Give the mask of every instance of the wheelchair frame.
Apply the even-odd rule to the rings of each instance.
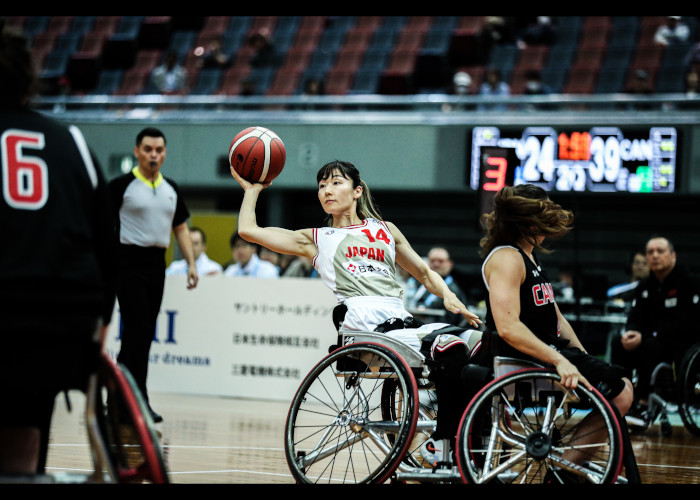
[[[689,348],[676,374],[673,364],[666,362],[659,363],[652,372],[650,383],[651,391],[649,395],[647,415],[645,417],[646,428],[650,427],[658,419],[660,423],[660,429],[663,436],[669,437],[673,432],[668,413],[677,410],[686,429],[695,436],[700,436],[700,342]],[[673,397],[670,401],[664,394],[669,392],[668,388],[662,387],[659,380],[664,372],[670,372],[673,379],[671,386]]]
[[[102,351],[96,373],[90,375],[85,393],[85,424],[94,471],[86,474],[76,473],[49,474],[20,478],[20,482],[58,483],[142,483],[165,484],[169,482],[168,473],[159,439],[145,401],[127,368],[111,359],[107,353]]]
[[[405,482],[513,482],[519,475],[502,468],[481,480],[468,470],[468,464],[474,461],[469,447],[474,408],[482,401],[514,380],[535,379],[534,387],[544,384],[552,391],[559,378],[557,373],[520,360],[503,357],[494,359],[494,371],[499,376],[484,386],[465,411],[457,438],[456,461],[431,468],[423,467],[419,456],[412,456],[419,447],[412,443],[417,436],[428,436],[435,428],[434,412],[419,410],[418,381],[429,379],[430,371],[422,354],[388,335],[374,332],[340,332],[341,345],[334,349],[309,372],[292,400],[285,428],[285,453],[292,474],[298,482],[360,483]],[[583,399],[594,399],[598,410],[604,417],[607,439],[603,444],[611,448],[608,461],[601,465],[592,460],[584,467],[558,457],[557,466],[595,483],[628,482],[619,473],[622,468],[623,440],[618,414],[598,392],[579,387],[572,396],[559,397],[572,407]],[[530,459],[528,466],[550,460],[550,454],[558,453],[548,432],[554,429],[557,416],[570,409],[556,406],[556,398],[549,397],[547,407],[546,425],[525,431],[519,444],[511,432],[508,450],[497,450],[502,457],[512,453],[515,447],[520,446],[520,455]],[[389,405],[385,398],[361,401],[356,396],[365,390],[359,385],[371,380],[373,393],[385,392],[385,386],[391,386],[396,397]],[[543,452],[541,442],[548,440],[549,449]],[[363,360],[369,363],[352,365],[347,360],[357,362]],[[430,384],[422,384],[421,391],[430,390]],[[328,401],[319,401],[321,392]],[[490,454],[494,455],[496,450],[492,445]],[[509,427],[505,424],[496,427],[501,429]]]

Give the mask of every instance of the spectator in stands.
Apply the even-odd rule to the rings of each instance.
[[[280,254],[264,247],[260,247],[258,252],[258,256],[263,260],[272,263],[277,269],[279,275],[280,265],[279,267],[280,259]]]
[[[232,235],[230,242],[232,256],[235,263],[226,268],[224,272],[224,276],[246,276],[262,278],[277,278],[279,274],[278,268],[273,264],[260,258],[258,254],[260,246],[249,242],[242,238],[237,231]]]
[[[519,38],[522,43],[526,45],[551,45],[555,43],[557,38],[557,29],[551,16],[534,16],[534,19],[530,20],[521,31]]]
[[[500,69],[493,67],[488,67],[485,73],[485,79],[482,83],[479,92],[483,96],[510,96],[510,87],[507,82],[504,81]],[[488,109],[495,110],[506,110],[508,105],[502,104],[489,104],[487,105],[479,105],[479,110],[484,110]]]
[[[525,76],[526,80],[523,92],[526,95],[547,95],[553,93],[553,89],[543,82],[541,72],[538,70],[528,70]],[[554,109],[551,105],[543,104],[529,104],[524,106],[524,109],[529,110],[537,109],[541,110],[548,109]]]
[[[313,266],[312,260],[303,256],[296,256],[280,276],[286,278],[295,277],[314,278],[318,278],[319,274]]]
[[[447,249],[441,246],[437,246],[430,249],[427,256],[428,266],[434,271],[441,276],[449,288],[457,297],[462,303],[466,303],[466,295],[451,275],[454,264]],[[417,311],[421,309],[440,309],[442,313],[442,299],[428,291],[425,287],[421,285],[416,290],[410,304],[410,309]],[[438,320],[457,326],[467,326],[466,320],[462,315],[445,311],[444,315]],[[417,313],[419,317],[421,313]]]
[[[692,45],[685,56],[683,62],[685,69],[696,69],[700,68],[700,30],[696,36],[698,39]]]
[[[256,86],[254,80],[251,78],[244,78],[240,84],[240,88],[239,95],[244,96],[251,96],[256,95]]]
[[[451,94],[457,96],[472,95],[472,79],[468,72],[463,71],[459,71],[454,74],[452,82]],[[442,111],[447,112],[467,109],[465,105],[461,103],[445,103],[442,107]]]
[[[478,62],[485,65],[494,46],[515,44],[517,40],[516,18],[505,16],[485,16],[483,28],[477,37]]]
[[[248,42],[253,51],[250,60],[251,66],[255,68],[266,67],[273,67],[278,65],[279,59],[276,49],[270,39],[269,34],[264,31],[260,31],[251,35]]]
[[[201,67],[204,68],[225,69],[231,66],[233,59],[223,51],[222,41],[220,37],[214,37],[210,42],[209,47],[205,50],[203,50],[201,57]]]
[[[153,81],[158,90],[163,94],[178,94],[184,92],[187,86],[187,71],[178,61],[178,55],[174,52],[168,52],[163,63],[154,69],[152,75]]]
[[[607,292],[608,299],[620,299],[626,301],[631,301],[634,296],[636,288],[641,280],[649,276],[649,269],[645,251],[640,251],[633,254],[630,264],[630,281],[620,284],[610,288]]]
[[[612,343],[611,362],[624,368],[630,377],[635,369],[638,375],[635,396],[637,414],[628,419],[628,423],[644,426],[648,419],[643,418],[649,392],[649,386],[652,370],[661,362],[675,362],[678,367],[685,350],[700,339],[697,326],[697,319],[700,312],[700,281],[678,262],[673,243],[666,237],[654,236],[646,243],[646,257],[650,273],[647,278],[642,279],[636,289],[633,305],[628,318],[624,333]]]
[[[221,274],[223,270],[222,266],[208,257],[206,253],[207,246],[206,241],[206,235],[202,229],[197,227],[190,228],[190,236],[192,244],[192,249],[198,276],[208,276]],[[180,275],[187,276],[188,264],[186,259],[181,259],[172,262],[166,270],[166,275]]]
[[[303,95],[325,95],[325,90],[324,83],[322,79],[314,77],[311,77],[305,81]]]
[[[687,24],[682,21],[680,16],[667,16],[666,23],[659,26],[654,36],[654,42],[663,46],[689,42],[690,30]]]
[[[570,264],[564,264],[559,268],[558,275],[558,281],[551,284],[555,293],[556,301],[561,304],[570,304],[575,302],[575,283],[576,269],[574,265]]]
[[[539,95],[548,94],[552,93],[552,89],[546,84],[542,81],[542,76],[540,71],[532,69],[534,70],[529,70],[526,74],[526,80],[524,92],[527,95]]]

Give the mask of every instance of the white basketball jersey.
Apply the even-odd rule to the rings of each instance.
[[[395,278],[395,241],[385,222],[368,217],[361,224],[339,228],[328,227],[316,228],[313,231],[317,252],[313,264],[323,281],[334,292],[340,303],[351,297],[389,297],[402,298],[403,290]]]

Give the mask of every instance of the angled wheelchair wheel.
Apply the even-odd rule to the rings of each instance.
[[[458,465],[463,481],[474,484],[495,483],[521,484],[582,483],[606,484],[615,482],[622,468],[623,441],[619,424],[609,403],[596,391],[590,391],[581,385],[575,390],[568,390],[562,387],[557,373],[547,369],[529,368],[507,374],[489,383],[472,399],[465,412],[459,427],[456,446]]]
[[[680,390],[679,413],[684,425],[688,431],[697,436],[700,436],[700,344],[695,344],[688,352],[683,362],[679,375]]]
[[[107,482],[124,483],[145,483],[164,484],[169,482],[167,471],[159,439],[146,404],[131,375],[125,367],[116,363],[105,352],[97,374],[91,381],[87,396],[86,423],[97,475],[102,474]]]
[[[339,348],[321,360],[304,379],[291,404],[285,428],[285,452],[288,464],[296,481],[303,483],[351,484],[356,483],[384,483],[390,478],[407,453],[418,419],[416,380],[408,364],[394,351],[379,344],[361,342]],[[387,412],[386,408],[389,391],[393,394],[393,412]],[[395,388],[388,390],[382,398],[385,383],[396,384]]]

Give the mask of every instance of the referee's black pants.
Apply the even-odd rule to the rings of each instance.
[[[146,383],[148,370],[150,348],[156,332],[156,325],[162,302],[165,279],[165,250],[161,248],[146,248],[122,245],[120,249],[120,271],[117,295],[122,325],[121,334],[121,346],[117,361],[125,366],[132,375],[146,401],[149,401]]]

